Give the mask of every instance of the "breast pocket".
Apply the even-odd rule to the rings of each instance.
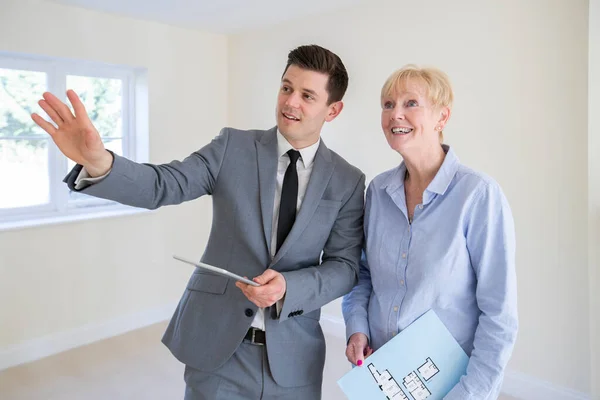
[[[222,276],[205,273],[201,273],[196,272],[192,276],[189,281],[187,287],[188,290],[208,293],[221,295],[225,292],[227,285],[229,279]]]
[[[321,199],[318,205],[320,207],[334,208],[338,210],[338,212],[341,206],[342,202],[343,201],[333,200],[329,200]]]

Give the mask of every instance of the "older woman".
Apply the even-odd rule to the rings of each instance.
[[[447,76],[440,70],[409,65],[393,73],[384,84],[381,94],[381,125],[389,146],[401,155],[403,160],[400,166],[376,176],[367,189],[365,216],[365,246],[363,254],[359,283],[343,300],[343,312],[346,324],[348,341],[346,355],[351,363],[360,366],[365,357],[381,346],[427,311],[433,309],[469,357],[467,372],[444,399],[451,400],[475,400],[496,399],[500,390],[504,370],[512,351],[518,329],[516,291],[514,223],[508,203],[499,185],[492,179],[461,164],[452,148],[442,143],[442,132],[451,115],[453,93]]]

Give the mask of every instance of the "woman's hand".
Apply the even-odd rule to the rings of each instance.
[[[373,352],[368,343],[368,339],[366,335],[362,333],[354,333],[350,338],[347,345],[346,354],[347,359],[354,365],[358,366],[362,366],[364,359],[370,356]]]

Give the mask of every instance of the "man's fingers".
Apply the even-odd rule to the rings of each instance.
[[[256,298],[255,293],[251,290],[255,288],[254,287],[250,285],[238,281],[235,285],[239,288],[249,301],[253,302],[256,306],[263,307],[260,303],[258,299]]]
[[[276,292],[270,292],[272,291],[264,292],[264,288],[258,288],[239,282],[235,284],[241,290],[248,300],[252,302],[259,307],[263,308],[270,306],[276,302],[277,300]]]
[[[255,296],[257,293],[254,286],[246,284],[246,283],[238,281],[235,285],[239,288],[248,296],[248,295]]]
[[[279,289],[278,285],[269,284],[270,281],[266,283],[256,282],[262,285],[257,287],[243,283],[245,291],[254,297],[269,297],[275,295],[279,293]],[[255,282],[260,277],[255,277],[254,280]]]
[[[242,282],[239,281],[235,283],[236,287],[237,287],[242,291],[245,296],[249,298],[248,288],[251,286]]]
[[[249,285],[243,283],[237,282],[236,285],[242,292],[247,299],[256,305],[259,306],[254,298],[248,293],[247,288]]]
[[[268,269],[260,275],[254,278],[254,281],[262,285],[264,285],[274,279],[278,276],[277,272],[271,269]]]
[[[64,123],[63,119],[59,116],[57,112],[48,104],[46,100],[40,100],[38,103],[39,105],[46,113],[51,119],[54,122],[59,126]]]
[[[262,286],[257,287],[239,282],[236,282],[236,286],[241,289],[245,296],[256,305],[263,308],[271,306],[281,299],[285,293],[285,280],[281,274],[273,270],[268,270],[253,279]]]
[[[34,122],[50,135],[53,136],[57,131],[56,127],[55,127],[50,123],[34,112],[31,116]]]
[[[83,119],[87,120],[88,118],[87,112],[84,105],[81,101],[77,94],[72,90],[68,90],[67,92],[67,96],[69,100],[73,107],[75,114],[76,118]]]
[[[75,118],[66,104],[65,104],[52,94],[46,91],[43,95],[44,100],[56,111],[63,121],[68,122]]]
[[[242,289],[248,286],[246,283],[240,281],[236,281],[235,285],[239,288]]]
[[[264,286],[256,287],[248,285],[243,291],[250,297],[267,303],[276,301],[278,290]]]

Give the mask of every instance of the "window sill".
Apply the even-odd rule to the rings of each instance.
[[[56,212],[50,212],[33,215],[32,214],[24,215],[20,219],[0,221],[0,232],[15,230],[26,228],[32,228],[51,225],[56,225],[89,220],[108,218],[148,213],[154,211],[145,209],[126,206],[119,204],[111,204],[102,206],[81,208],[80,209],[74,208],[62,213]]]

